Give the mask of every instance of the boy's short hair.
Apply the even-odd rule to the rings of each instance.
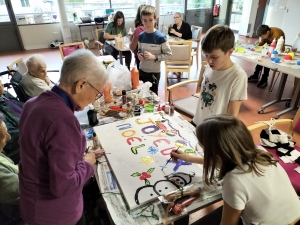
[[[155,7],[154,7],[150,5],[147,5],[143,7],[140,14],[142,20],[142,16],[149,16],[153,15],[154,19],[155,19],[157,15],[156,16],[156,11]]]
[[[257,33],[258,36],[261,36],[266,34],[267,32],[267,31],[271,30],[269,26],[267,25],[260,25],[257,29],[256,33]]]
[[[205,53],[210,53],[214,50],[220,49],[221,50],[225,53],[226,53],[231,49],[234,47],[235,38],[234,35],[233,31],[226,25],[216,25],[212,27],[208,30],[208,31],[204,37],[201,42],[202,47],[202,51],[207,52]]]

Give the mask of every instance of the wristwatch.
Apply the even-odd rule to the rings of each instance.
[[[154,61],[155,63],[158,62],[158,57],[159,56],[155,55],[155,60]]]

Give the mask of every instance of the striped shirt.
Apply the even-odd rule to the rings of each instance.
[[[171,57],[172,53],[169,45],[166,39],[166,36],[158,30],[154,31],[156,32],[150,33],[146,33],[146,31],[141,32],[138,38],[138,52],[143,52],[147,51],[154,55],[156,55],[158,59],[158,63],[153,60],[145,60],[140,62],[140,69],[148,73],[159,73],[160,71],[160,62],[165,60]]]

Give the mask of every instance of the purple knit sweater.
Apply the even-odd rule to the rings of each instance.
[[[20,154],[21,160],[19,166],[20,194],[20,204],[21,214],[26,223],[33,225],[43,224],[44,225],[73,225],[79,220],[83,212],[83,201],[82,192],[83,186],[87,180],[93,176],[94,172],[92,165],[82,160],[83,155],[86,147],[86,140],[79,123],[77,119],[74,115],[75,104],[69,95],[56,86],[64,95],[65,99],[53,91],[48,91],[44,92],[37,97],[31,99],[24,105],[19,125],[20,133]],[[69,106],[65,103],[68,102]]]

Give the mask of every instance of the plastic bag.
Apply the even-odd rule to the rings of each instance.
[[[127,67],[115,61],[114,63],[109,64],[107,68],[107,72],[109,76],[109,80],[111,81],[114,91],[119,90],[131,90],[132,88],[131,77],[130,72]]]
[[[152,88],[152,83],[150,82],[146,82],[144,83],[137,88],[140,90],[140,91],[138,95],[138,98],[146,98],[151,96],[150,89],[151,86]]]

